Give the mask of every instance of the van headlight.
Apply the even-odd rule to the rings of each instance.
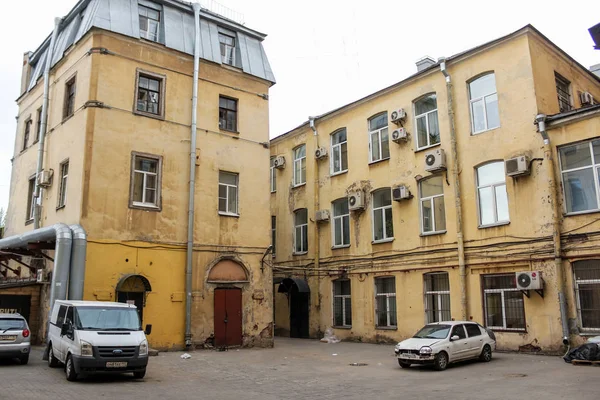
[[[421,348],[419,352],[422,354],[428,355],[432,354],[432,348],[428,346],[425,346]]]
[[[148,344],[147,340],[145,340],[140,344],[139,349],[139,356],[147,356],[148,354]]]
[[[81,356],[93,356],[93,349],[91,344],[85,341],[81,340]]]

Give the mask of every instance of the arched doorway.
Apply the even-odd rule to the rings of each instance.
[[[133,304],[137,307],[141,325],[143,325],[143,311],[146,301],[146,294],[152,290],[150,283],[144,276],[138,275],[130,274],[122,277],[116,287],[116,297],[118,302]]]
[[[284,278],[281,282],[278,288],[278,293],[286,293],[288,296],[290,315],[290,337],[295,338],[309,338],[309,318],[310,296],[310,288],[305,280],[297,278]]]

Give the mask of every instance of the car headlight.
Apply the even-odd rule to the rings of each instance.
[[[432,354],[432,348],[427,346],[425,346],[421,348],[419,352],[421,353],[419,354]]]
[[[395,344],[395,351],[399,351],[400,349],[400,344],[399,342],[396,346]]]
[[[93,356],[93,351],[92,346],[91,344],[87,342],[82,340],[81,343],[81,356]]]
[[[140,356],[144,356],[148,355],[148,344],[147,340],[145,340],[140,344],[139,349],[139,354]]]

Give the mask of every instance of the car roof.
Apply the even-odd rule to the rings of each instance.
[[[107,307],[130,308],[136,308],[136,306],[132,304],[115,302],[93,301],[71,300],[66,301],[64,300],[56,300],[56,304],[71,306],[100,307]]]
[[[23,316],[17,313],[0,313],[0,319],[6,318],[7,319],[25,319]]]
[[[429,323],[426,325],[450,325],[469,324],[479,324],[475,321],[441,321],[439,322]]]

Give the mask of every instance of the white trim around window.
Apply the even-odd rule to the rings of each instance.
[[[293,243],[293,255],[306,254],[308,251],[308,212],[306,208],[302,208],[295,211],[293,216],[294,220]]]
[[[564,146],[558,148],[559,159],[559,163],[561,170],[561,175],[564,209],[567,215],[574,215],[600,211],[600,188],[599,184],[600,174],[600,159],[597,155],[600,151],[600,139],[594,139],[592,140],[575,143]]]
[[[369,142],[369,163],[374,163],[380,161],[385,160],[390,158],[387,111],[377,114],[368,120]]]
[[[419,202],[421,221],[421,235],[427,235],[446,233],[445,209],[443,186],[443,177],[440,175],[434,175],[419,182],[419,194],[420,198]],[[429,183],[427,189],[423,186]]]
[[[479,227],[482,228],[506,224],[510,223],[508,197],[506,185],[506,178],[504,165],[504,161],[494,161],[478,166],[475,171],[477,188],[476,193],[479,223]]]
[[[271,193],[275,193],[277,189],[276,178],[276,169],[274,165],[274,162],[276,158],[274,156],[270,158],[270,191]]]
[[[471,131],[473,135],[477,134],[500,127],[499,114],[498,97],[494,71],[479,76],[468,83],[469,95],[469,102],[471,126]]]
[[[331,176],[344,173],[348,171],[347,144],[347,136],[346,127],[338,130],[330,135],[331,148],[330,165],[330,172]]]
[[[60,175],[60,180],[59,185],[58,196],[57,209],[61,208],[66,206],[67,188],[68,179],[69,163],[68,159],[61,163],[59,167]]]
[[[131,164],[130,197],[129,208],[139,208],[149,210],[161,210],[162,156],[136,152],[132,152]]]
[[[306,145],[304,144],[297,147],[293,150],[293,186],[295,187],[304,185],[306,182]]]
[[[239,179],[239,174],[223,171],[219,171],[219,182],[218,205],[218,211],[220,215],[233,216],[239,216],[239,197],[238,193]]]
[[[350,216],[348,202],[348,198],[344,196],[344,198],[336,200],[332,203],[332,240],[333,248],[341,248],[350,246],[350,225],[349,218]]]
[[[394,240],[393,219],[391,192],[391,188],[383,188],[377,190],[372,193],[372,233],[373,243],[380,243]]]

